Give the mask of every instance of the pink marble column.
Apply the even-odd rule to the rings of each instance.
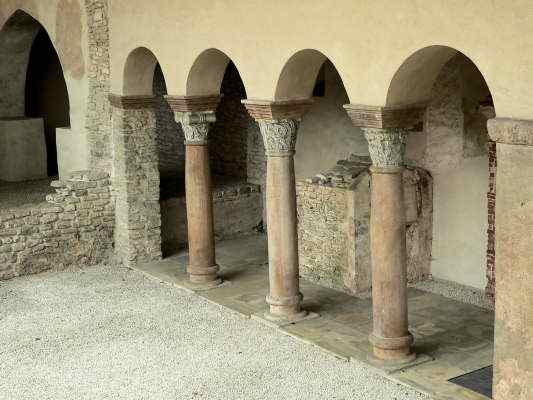
[[[294,171],[294,157],[298,126],[301,117],[311,104],[309,100],[279,103],[273,102],[261,102],[243,101],[252,116],[258,121],[263,139],[267,160],[266,198],[267,218],[269,270],[269,292],[267,299],[269,309],[266,318],[276,321],[289,321],[293,322],[306,318],[308,314],[300,305],[303,297],[299,289],[299,269],[295,178]]]
[[[417,357],[411,350],[413,338],[408,329],[407,287],[406,270],[406,222],[402,177],[405,146],[407,131],[402,129],[388,129],[366,128],[364,130],[373,164],[371,168],[372,179],[370,232],[371,240],[373,318],[373,331],[370,337],[375,359],[387,364],[412,362]]]
[[[188,239],[189,261],[187,270],[191,281],[200,288],[211,288],[220,285],[221,279],[218,274],[219,268],[216,262],[215,250],[212,187],[208,143],[209,127],[216,120],[214,111],[219,101],[218,97],[176,97],[168,96],[167,100],[176,114],[176,119],[182,126],[185,136],[186,153],[185,169],[186,202]]]

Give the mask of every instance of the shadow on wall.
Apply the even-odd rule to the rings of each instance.
[[[314,105],[304,117],[299,128],[295,156],[295,171],[297,180],[304,179],[329,168],[339,160],[348,158],[352,154],[368,156],[368,145],[360,129],[354,127],[343,107],[349,100],[340,76],[332,63],[328,60],[323,65],[318,75],[313,93],[314,99]]]
[[[42,27],[38,33],[33,43],[28,66],[26,86],[26,116],[32,118],[43,118],[47,157],[47,171],[49,177],[58,175],[57,151],[56,146],[56,128],[70,126],[68,93],[59,58],[48,35]]]

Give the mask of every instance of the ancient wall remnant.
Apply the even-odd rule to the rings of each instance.
[[[309,179],[297,182],[299,256],[301,275],[320,284],[360,296],[367,296],[371,289],[370,236],[369,230],[370,218],[370,176],[369,171],[370,161],[368,157],[352,156],[348,159],[339,161],[333,169]],[[412,282],[427,278],[429,274],[432,232],[432,180],[427,172],[419,168],[409,167],[404,171],[404,186],[407,221],[407,255],[408,279]]]
[[[88,77],[89,87],[87,109],[85,124],[87,132],[89,152],[89,162],[92,167],[112,172],[112,144],[111,121],[111,110],[108,98],[110,90],[109,22],[108,5],[108,0],[85,0],[88,30],[88,56],[89,60]]]
[[[155,124],[155,113],[152,107],[154,103],[154,98],[131,98],[132,103],[128,102],[128,98],[116,98],[113,110],[114,168],[113,186],[116,200],[116,218],[115,241],[116,252],[121,261],[128,265],[156,260],[161,258],[161,244],[160,229],[161,223],[159,201],[159,184],[158,157]]]
[[[215,238],[218,241],[252,234],[256,232],[261,223],[263,214],[260,189],[257,185],[238,181],[219,183],[215,179],[213,193],[213,199]],[[187,221],[185,196],[168,198],[161,201],[162,226],[161,230],[163,255],[167,255],[185,247],[187,243]]]
[[[66,180],[51,182],[57,193],[46,196],[46,201],[27,207],[0,210],[0,280],[28,274],[41,272],[48,269],[72,265],[90,265],[105,261],[112,255],[112,239],[114,223],[114,203],[111,197],[109,175],[103,172],[82,171],[73,173]]]

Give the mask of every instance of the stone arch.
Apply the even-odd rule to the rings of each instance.
[[[305,49],[297,52],[290,57],[284,65],[277,82],[275,94],[275,100],[288,100],[293,99],[308,98],[312,97],[318,75],[322,67],[327,60],[331,60],[323,53],[314,49]]]
[[[227,67],[231,60],[229,56],[223,52],[215,48],[211,48],[204,51],[197,57],[190,70],[187,79],[186,94],[190,96],[207,96],[220,94],[222,84],[226,71]]]
[[[455,56],[462,55],[474,64],[485,81],[484,75],[474,61],[464,53],[454,48],[442,45],[431,45],[418,50],[410,55],[399,67],[391,80],[388,91],[386,101],[386,106],[401,106],[426,103],[430,98],[436,81],[444,66]]]
[[[3,147],[8,146],[7,154],[15,155],[15,160],[4,159],[3,171],[16,171],[3,176],[7,180],[21,180],[41,178],[58,175],[58,160],[56,146],[56,129],[70,128],[70,106],[69,93],[62,61],[56,47],[44,26],[29,13],[21,9],[17,9],[10,16],[0,30],[0,117],[11,127],[7,130],[24,136],[24,140],[11,140],[9,131],[3,138]],[[31,153],[31,161],[25,162],[23,166],[16,167],[18,160],[25,160]]]
[[[123,91],[124,96],[130,96],[153,95],[153,84],[154,74],[158,63],[163,71],[163,76],[165,75],[163,68],[152,51],[145,47],[138,47],[128,54],[124,68]]]
[[[472,59],[459,50],[445,46],[429,46],[415,52],[403,62],[390,83],[386,103],[390,108],[420,105],[425,109],[423,124],[409,135],[407,145],[407,159],[428,171],[433,178],[433,221],[431,273],[434,277],[481,289],[485,286],[490,294],[494,288],[494,214],[496,159],[495,144],[489,140],[486,121],[496,115],[491,91],[484,76]]]
[[[22,9],[18,9],[8,18],[0,30],[0,73],[2,77],[1,81],[0,100],[0,117],[18,117],[24,115],[25,103],[25,99],[26,75],[33,43],[40,30],[47,32],[46,28],[35,18],[30,14]],[[62,70],[64,70],[60,56],[54,44],[54,49],[60,61]]]

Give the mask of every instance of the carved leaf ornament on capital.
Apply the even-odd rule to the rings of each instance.
[[[180,122],[184,132],[186,143],[191,144],[204,144],[208,141],[210,124],[216,122],[216,117],[214,112],[183,112],[181,113],[176,113],[176,120]]]
[[[369,145],[369,152],[374,166],[379,167],[399,167],[403,166],[408,130],[397,128],[379,129],[381,128],[364,128],[364,133]]]
[[[272,155],[277,155],[292,154],[295,150],[299,121],[292,119],[285,119],[281,120],[265,120],[259,121],[260,129],[263,139],[266,153]]]

